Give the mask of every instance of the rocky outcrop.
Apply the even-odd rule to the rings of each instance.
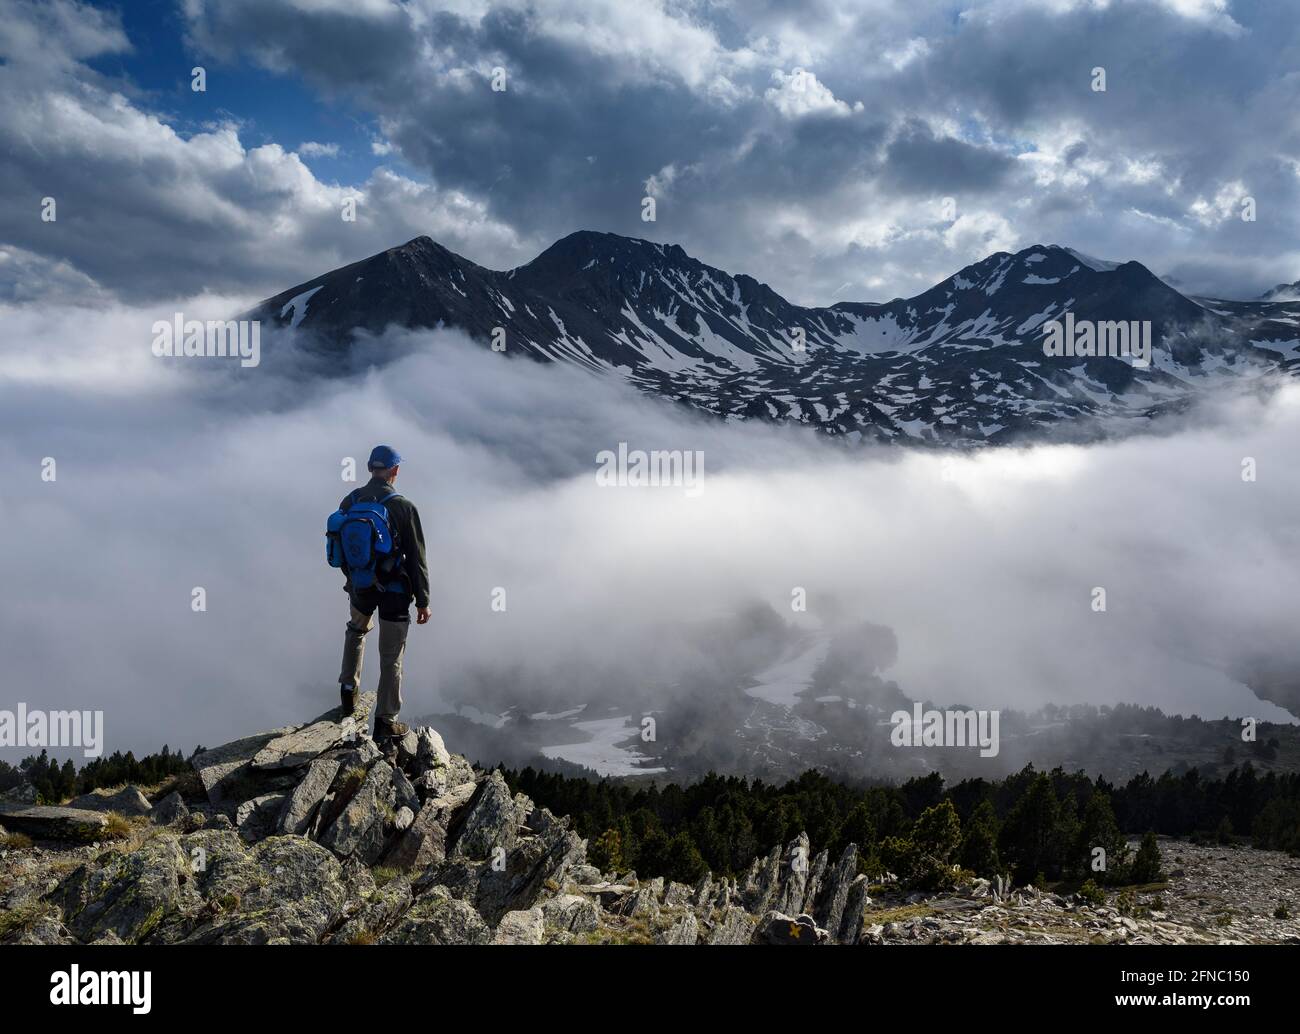
[[[871,894],[852,843],[834,858],[825,848],[813,856],[805,833],[757,859],[739,879],[707,873],[693,885],[594,868],[570,821],[511,791],[499,772],[478,772],[428,728],[416,729],[386,755],[335,712],[301,726],[259,734],[204,752],[193,759],[202,793],[168,793],[149,806],[137,788],[96,796],[91,808],[42,807],[21,801],[0,800],[2,826],[40,841],[40,846],[0,846],[0,942],[57,944],[138,943],[528,944],[649,943],[664,945],[954,943],[1075,940],[1133,942],[1300,938],[1290,914],[1300,910],[1300,865],[1278,854],[1273,885],[1292,881],[1287,916],[1261,891],[1249,917],[1225,914],[1204,930],[1189,926],[1180,900],[1156,901],[1141,915],[979,879],[952,894],[926,897],[887,884]],[[1202,874],[1206,863],[1232,869],[1222,850],[1182,846],[1172,878],[1206,900],[1218,900],[1219,885]],[[114,830],[123,839],[104,844],[108,810],[139,816]]]
[[[78,809],[109,812],[113,811],[126,816],[137,816],[150,814],[152,806],[142,791],[137,786],[127,786],[119,791],[109,794],[91,793],[76,798],[68,803],[67,807]]]
[[[44,882],[35,879],[0,897],[22,920],[0,928],[0,940],[52,943],[246,943],[530,944],[615,941],[665,944],[824,943],[842,931],[853,940],[862,910],[853,911],[856,850],[829,867],[825,850],[810,862],[806,834],[757,861],[741,882],[707,875],[694,886],[626,873],[602,873],[587,862],[586,843],[564,818],[511,791],[500,772],[477,772],[465,759],[451,753],[433,728],[414,729],[384,756],[358,723],[335,710],[306,723],[249,736],[198,754],[191,760],[204,796],[169,793],[152,805],[137,787],[80,799],[87,808],[42,808],[20,802],[0,802],[8,827],[50,839],[77,837],[91,844]],[[152,820],[130,824],[125,840],[106,849],[96,843],[110,810]],[[361,719],[373,701],[364,698]]]
[[[0,801],[0,819],[8,830],[24,833],[35,837],[74,840],[88,840],[100,835],[107,825],[106,812],[59,806],[23,805]]]
[[[149,813],[151,819],[156,823],[167,825],[182,823],[188,819],[190,813],[179,791],[173,791],[152,807]]]

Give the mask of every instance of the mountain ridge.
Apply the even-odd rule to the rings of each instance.
[[[574,231],[513,270],[496,271],[474,264],[425,235],[319,276],[266,299],[244,316],[306,335],[326,354],[345,351],[358,331],[378,336],[388,327],[455,328],[498,350],[620,376],[641,390],[729,419],[797,422],[848,439],[919,444],[983,445],[1058,438],[1086,440],[1187,408],[1209,384],[1295,370],[1300,343],[1300,304],[1188,299],[1137,261],[1108,262],[1054,244],[994,253],[911,298],[810,307],[795,305],[753,276],[734,275],[693,258],[679,246],[594,231]],[[1149,370],[1111,356],[1044,357],[1041,328],[1069,312],[1076,321],[1150,323],[1154,352]]]

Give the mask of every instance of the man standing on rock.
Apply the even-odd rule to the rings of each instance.
[[[396,493],[393,486],[402,458],[391,446],[379,445],[372,450],[367,464],[372,477],[366,485],[351,492],[340,504],[339,511],[344,515],[359,503],[378,503],[385,512],[393,543],[389,570],[379,572],[353,572],[343,563],[350,604],[350,618],[346,627],[343,659],[339,682],[344,715],[353,714],[359,693],[366,634],[371,630],[373,614],[378,610],[380,671],[374,733],[375,741],[381,742],[405,735],[409,727],[396,719],[401,709],[402,660],[410,624],[409,607],[415,601],[418,625],[429,622],[429,580],[421,522],[416,506]],[[358,588],[353,581],[363,582],[367,587]]]

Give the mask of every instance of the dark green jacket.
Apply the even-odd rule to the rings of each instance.
[[[345,509],[353,502],[383,501],[390,515],[394,531],[403,554],[402,572],[404,580],[418,609],[429,606],[429,581],[424,538],[418,510],[410,501],[402,497],[385,502],[386,497],[396,493],[396,489],[380,478],[372,477],[367,484],[344,497],[338,508]]]

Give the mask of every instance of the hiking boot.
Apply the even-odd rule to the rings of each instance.
[[[343,717],[348,717],[355,713],[356,705],[359,694],[357,688],[341,684],[340,687],[340,694],[342,713]]]
[[[392,719],[376,718],[373,739],[377,742],[382,740],[401,739],[409,730],[409,726],[405,723]]]

